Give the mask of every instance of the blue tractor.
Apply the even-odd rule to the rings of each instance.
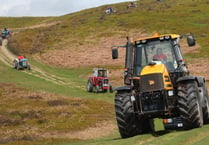
[[[25,69],[31,70],[30,64],[29,64],[28,60],[24,57],[20,59],[18,58],[16,58],[13,62],[13,68],[18,70]]]

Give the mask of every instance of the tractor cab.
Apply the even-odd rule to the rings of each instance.
[[[183,64],[184,65],[185,65],[185,61],[183,58],[178,41],[180,40],[180,35],[173,34],[161,35],[156,34],[152,37],[151,37],[140,39],[135,40],[133,46],[136,48],[134,54],[134,73],[135,75],[139,75],[144,67],[148,65],[163,64],[165,65],[169,72],[173,72]],[[193,42],[189,41],[189,46],[191,46],[195,45],[195,41],[193,37]]]
[[[18,56],[17,58],[13,60],[13,68],[18,70],[22,69],[26,69],[30,70],[31,68],[31,67],[26,57],[25,59],[25,56]]]
[[[110,72],[106,69],[100,69],[94,68],[93,71],[93,76],[96,77],[108,77],[108,74]]]
[[[185,59],[183,59],[182,53],[180,49],[179,40],[184,37],[187,36],[187,41],[189,46],[194,46],[195,44],[195,40],[193,36],[194,35],[184,35],[170,34],[160,35],[156,32],[153,36],[144,38],[137,39],[131,42],[130,43],[129,39],[126,46],[114,46],[112,49],[112,58],[117,60],[118,56],[118,47],[126,47],[125,74],[124,79],[124,83],[128,85],[132,84],[131,83],[132,77],[139,77],[144,71],[142,72],[143,68],[152,66],[152,68],[159,65],[160,64],[165,66],[171,76],[174,76],[173,80],[175,80],[176,79],[174,73],[177,74],[179,71],[178,78],[180,74],[180,76],[187,75],[190,73],[188,72],[186,64]],[[153,70],[152,73],[154,73]]]

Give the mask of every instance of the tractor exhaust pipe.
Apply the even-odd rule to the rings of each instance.
[[[124,80],[124,84],[128,85],[132,84],[131,83],[130,77],[131,78],[133,74],[133,45],[132,45],[129,37],[127,35],[126,40],[127,38],[126,50],[126,54],[125,65]]]

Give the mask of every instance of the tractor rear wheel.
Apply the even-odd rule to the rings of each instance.
[[[194,81],[185,81],[187,82],[182,82],[182,83],[178,85],[178,97],[179,97],[178,101],[180,113],[180,116],[182,120],[184,129],[191,129],[195,128],[200,127],[203,125],[203,116],[202,107],[200,103],[200,99],[198,87],[196,82]]]
[[[93,90],[93,83],[91,79],[89,78],[87,82],[87,90],[88,92],[92,92]]]
[[[31,68],[29,64],[27,66],[28,71],[29,70],[31,70]]]
[[[204,103],[203,110],[203,116],[204,124],[209,124],[209,97],[208,99],[209,95],[208,97],[208,91],[206,86],[204,83],[203,90]]]
[[[119,92],[116,94],[115,101],[115,106],[116,118],[120,134],[122,138],[126,138],[134,136],[140,134],[148,132],[153,130],[154,124],[153,120],[151,119],[143,119],[141,118],[139,119],[134,112],[132,103],[130,99],[131,95],[131,93],[125,92]]]

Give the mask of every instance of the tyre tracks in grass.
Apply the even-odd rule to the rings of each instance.
[[[62,85],[72,86],[76,87],[76,86],[80,88],[79,86],[75,85],[75,82],[67,82],[65,78],[60,77],[46,72],[44,71],[40,68],[36,66],[32,66],[32,69],[30,71],[26,70],[21,71],[27,74],[32,75],[36,77],[40,78],[53,83],[55,84]],[[15,58],[17,58],[17,56],[10,52],[7,48],[7,46],[8,40],[4,39],[2,42],[2,45],[0,49],[0,61],[1,61],[6,65],[10,67],[13,67],[13,63],[12,63]]]

